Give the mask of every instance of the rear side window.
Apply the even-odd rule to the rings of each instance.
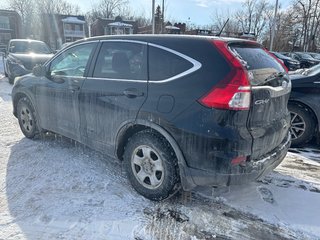
[[[193,64],[189,61],[177,55],[176,54],[160,48],[149,46],[149,79],[153,81],[165,80],[171,78],[184,72],[192,68]]]
[[[146,49],[146,45],[136,43],[122,42],[104,42],[100,50],[95,66],[93,77],[102,78],[117,79],[140,80],[147,80],[147,66]]]
[[[251,80],[251,85],[259,85],[265,81],[269,76],[275,73],[284,72],[285,71],[279,62],[267,52],[261,48],[255,46],[251,46],[243,45],[245,46],[237,45],[229,46],[231,50],[237,57],[241,59],[243,64],[250,73],[252,73],[253,78],[249,80]]]

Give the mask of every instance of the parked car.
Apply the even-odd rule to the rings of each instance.
[[[18,119],[22,131],[26,137],[33,138],[42,132],[49,131],[68,137],[124,161],[124,165],[130,182],[137,192],[152,200],[159,200],[169,197],[181,184],[184,190],[190,190],[198,186],[226,186],[256,180],[276,167],[285,156],[290,144],[290,115],[287,107],[291,86],[290,79],[280,63],[257,43],[246,40],[209,37],[144,35],[142,36],[106,36],[83,40],[74,43],[61,51],[43,66],[34,67],[34,75],[28,75],[18,78],[12,92],[14,114]]]
[[[291,75],[292,83],[292,92],[289,101],[288,107],[292,117],[291,124],[292,146],[298,146],[304,144],[310,141],[313,137],[318,135],[320,132],[320,91],[320,65],[317,65],[309,69],[306,69],[298,74]]]
[[[310,55],[314,58],[318,60],[320,60],[320,53],[315,53],[309,52]]]
[[[292,58],[299,61],[300,63],[300,67],[303,68],[309,68],[320,63],[320,61],[317,60],[312,57],[307,53],[301,52],[290,52],[288,53],[283,53],[283,54]]]
[[[284,65],[289,69],[287,70],[295,70],[300,68],[300,62],[290,57],[284,55],[278,52],[270,52],[273,54],[279,59],[283,61]]]
[[[13,84],[15,77],[24,75],[30,73],[36,64],[43,64],[53,56],[52,50],[47,46],[44,42],[40,41],[25,39],[13,39],[9,41],[8,46],[6,50],[4,60],[5,58],[5,75],[9,78],[9,83]]]

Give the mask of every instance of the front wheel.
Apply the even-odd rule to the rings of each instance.
[[[17,115],[19,123],[21,130],[26,137],[32,139],[38,134],[37,121],[35,111],[30,101],[27,97],[23,97],[18,101],[17,108]]]
[[[127,175],[134,189],[139,193],[150,200],[159,201],[169,197],[173,192],[178,181],[177,166],[177,160],[171,147],[167,141],[162,137],[157,135],[150,131],[143,131],[136,134],[130,139],[126,146],[124,154],[124,158]]]
[[[315,122],[313,118],[312,113],[307,109],[302,106],[293,104],[289,104],[288,107],[289,110],[291,115],[291,125],[290,129],[292,140],[292,146],[298,146],[306,143],[310,141],[314,135],[315,133]]]

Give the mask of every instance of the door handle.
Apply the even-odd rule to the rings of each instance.
[[[125,90],[124,89],[123,94],[129,98],[134,98],[145,95],[143,94],[144,93],[137,90],[139,89],[134,88],[130,88]]]

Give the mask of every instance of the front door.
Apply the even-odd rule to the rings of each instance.
[[[80,140],[80,136],[79,103],[79,95],[80,89],[84,81],[89,60],[97,43],[86,43],[69,48],[53,59],[49,66],[49,70],[46,77],[42,78],[43,84],[37,88],[37,103],[41,124],[44,129],[52,131],[77,140]]]

